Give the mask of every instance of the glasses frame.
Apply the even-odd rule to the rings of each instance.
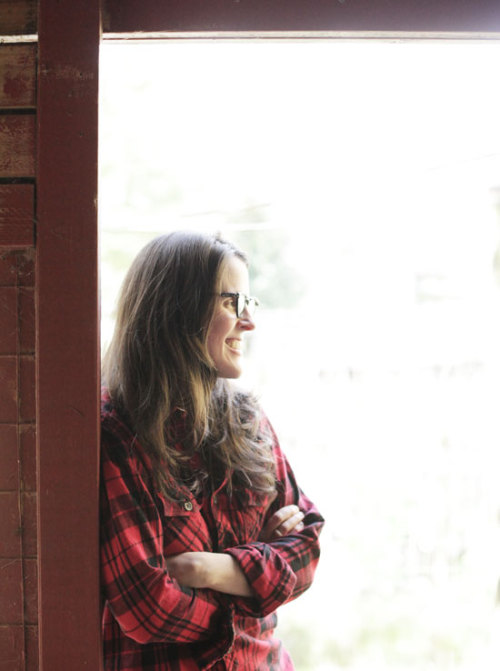
[[[235,298],[235,309],[237,319],[241,318],[246,309],[250,317],[253,317],[257,308],[260,304],[257,298],[252,296],[247,296],[246,294],[239,292],[224,292],[220,293],[221,297]]]

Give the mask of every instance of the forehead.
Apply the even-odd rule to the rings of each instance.
[[[239,258],[234,255],[228,258],[222,269],[220,280],[221,288],[222,291],[234,292],[249,293],[249,276],[246,264]]]

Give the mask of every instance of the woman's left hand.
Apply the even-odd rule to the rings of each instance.
[[[300,532],[304,527],[303,521],[304,515],[296,505],[292,504],[281,508],[272,515],[260,533],[259,540],[263,542],[269,542],[280,538],[287,535],[292,532]]]
[[[182,585],[193,588],[207,588],[226,593],[241,596],[252,596],[253,593],[237,561],[230,554],[203,552],[187,552],[165,558],[169,575]],[[276,540],[293,532],[300,532],[304,527],[303,521],[304,515],[296,505],[292,504],[281,508],[272,515],[261,532],[259,540],[263,542],[269,542]]]

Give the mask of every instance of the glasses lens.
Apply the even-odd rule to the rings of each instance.
[[[246,309],[246,311],[251,318],[254,314],[259,303],[256,299],[252,297],[247,297],[245,294],[239,293],[235,295],[236,303],[235,301],[236,314],[237,318],[241,318]]]
[[[246,304],[246,296],[243,294],[239,293],[238,295],[237,302],[237,316],[240,318],[245,310]]]
[[[248,300],[247,307],[249,313],[252,318],[255,313],[256,311],[257,304],[256,300],[254,298],[250,297]]]

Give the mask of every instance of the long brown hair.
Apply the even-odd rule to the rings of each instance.
[[[269,437],[262,431],[257,403],[251,395],[236,391],[228,381],[219,378],[206,346],[207,330],[214,312],[222,274],[229,259],[235,256],[247,263],[245,255],[232,244],[219,238],[194,233],[176,232],[153,239],[138,254],[126,275],[121,291],[114,334],[103,361],[103,378],[114,404],[127,418],[153,462],[156,485],[169,497],[175,488],[173,481],[184,480],[193,491],[199,492],[206,480],[218,481],[229,475],[230,487],[249,487],[257,492],[273,494],[275,486],[274,470]],[[195,473],[186,468],[186,464],[196,451],[201,452],[205,466]],[[177,449],[180,441],[184,449]]]

